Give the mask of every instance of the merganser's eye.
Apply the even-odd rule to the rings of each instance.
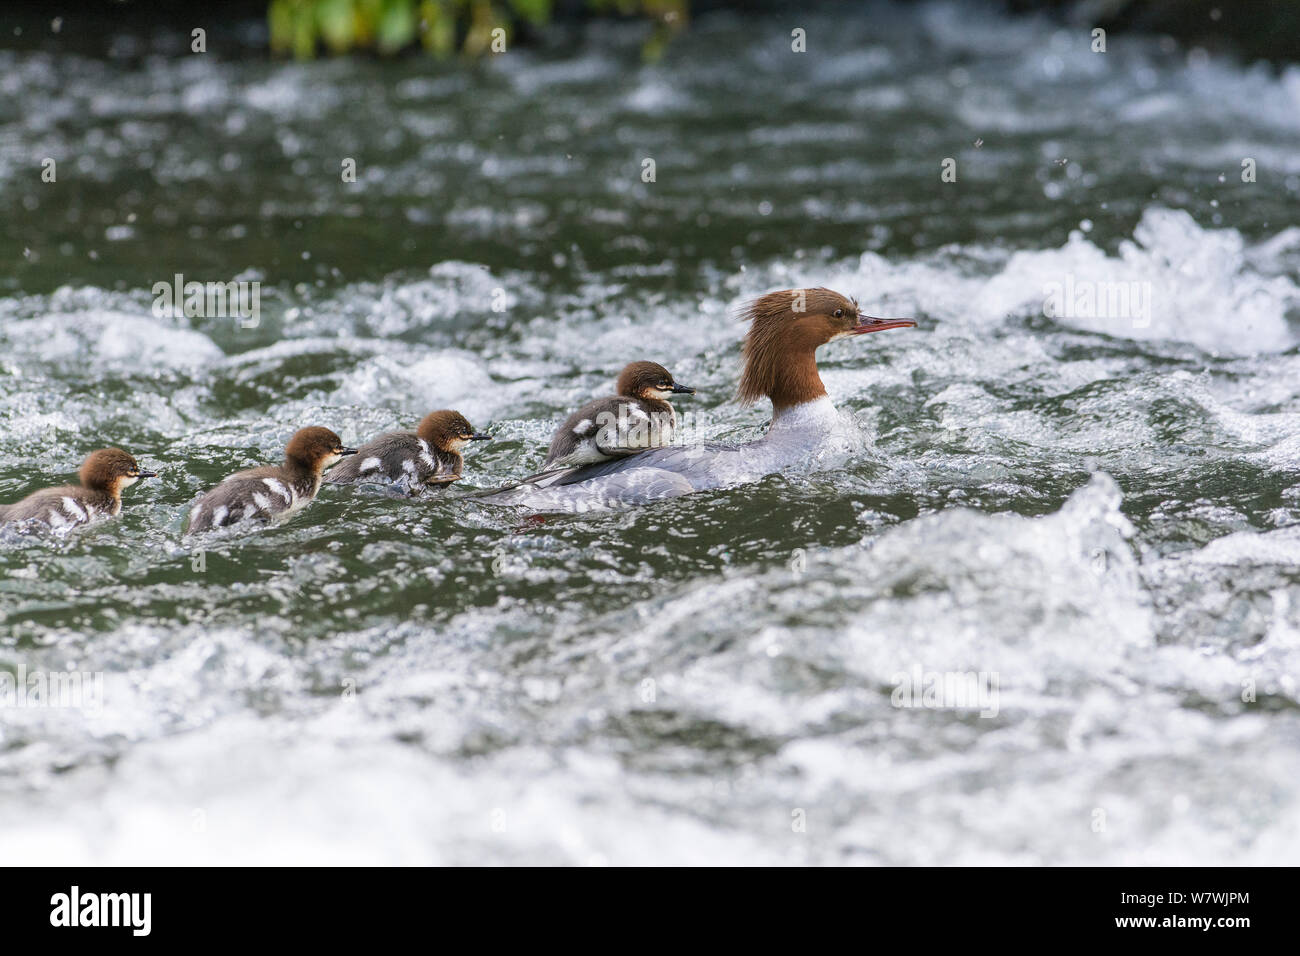
[[[835,310],[833,314],[834,318],[841,318],[844,314],[843,308]]]

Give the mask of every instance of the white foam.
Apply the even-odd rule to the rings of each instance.
[[[401,355],[378,355],[359,363],[355,369],[346,375],[331,397],[334,403],[425,410],[452,408],[459,410],[472,421],[488,420],[501,404],[501,389],[495,385],[482,360],[471,353],[455,351],[428,352],[419,349],[413,358],[408,347]]]
[[[151,316],[143,309],[139,313],[95,306],[79,307],[75,303],[89,293],[105,295],[99,290],[60,290],[32,317],[7,321],[0,328],[0,343],[10,354],[36,363],[63,364],[76,363],[82,367],[183,369],[210,364],[225,357],[223,351],[205,334]],[[32,309],[32,303],[24,303],[22,311]]]
[[[1058,249],[1018,251],[1001,262],[996,252],[975,248],[947,249],[918,262],[895,262],[867,252],[855,266],[835,268],[818,280],[831,287],[864,295],[865,309],[883,302],[894,315],[918,309],[941,322],[985,328],[1015,317],[1042,315],[1054,288],[1089,289],[1099,304],[1110,290],[1135,290],[1139,296],[1149,296],[1149,315],[1134,307],[1119,316],[1076,314],[1084,304],[1076,300],[1057,321],[1081,330],[1136,340],[1172,340],[1227,354],[1279,353],[1297,341],[1287,322],[1287,312],[1300,306],[1300,288],[1288,276],[1264,274],[1252,264],[1255,256],[1265,269],[1277,248],[1265,244],[1258,254],[1247,247],[1236,229],[1203,229],[1186,212],[1150,207],[1135,228],[1133,240],[1121,242],[1117,255],[1109,255],[1078,230]]]

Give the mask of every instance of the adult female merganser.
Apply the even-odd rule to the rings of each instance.
[[[748,305],[741,316],[751,323],[743,348],[745,361],[738,392],[739,400],[749,404],[765,396],[773,403],[773,419],[764,438],[738,446],[713,443],[653,449],[607,462],[584,465],[549,476],[545,484],[530,481],[481,498],[488,503],[524,506],[534,510],[582,512],[638,504],[697,491],[749,482],[803,462],[823,447],[838,425],[838,415],[821,381],[814,354],[821,345],[846,337],[917,325],[911,319],[881,319],[861,314],[854,300],[826,288],[769,292]]]
[[[131,455],[117,448],[105,448],[91,453],[84,461],[79,471],[80,486],[65,486],[38,491],[13,504],[0,506],[0,524],[19,523],[43,526],[60,532],[101,518],[116,516],[121,511],[121,492],[141,478],[157,477],[155,472],[142,470]]]
[[[415,432],[399,431],[383,434],[361,446],[355,456],[335,467],[323,481],[332,484],[372,483],[390,486],[405,495],[416,496],[430,489],[456,481],[461,477],[463,466],[462,450],[472,441],[490,440],[490,435],[477,433],[464,416],[452,409],[431,412],[420,423]]]
[[[324,427],[309,427],[296,431],[286,447],[284,464],[277,466],[266,466],[243,471],[231,475],[201,497],[190,510],[187,534],[231,525],[245,520],[266,523],[286,519],[312,501],[319,489],[323,472],[343,457],[356,454],[356,449],[346,448],[334,432]]]

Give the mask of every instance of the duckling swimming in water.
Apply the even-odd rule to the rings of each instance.
[[[409,496],[416,496],[429,490],[458,480],[462,476],[463,462],[462,451],[470,442],[491,440],[491,435],[477,433],[464,416],[452,409],[431,412],[420,423],[416,431],[396,431],[383,434],[362,445],[355,456],[332,470],[324,481],[333,484],[374,483],[388,485]]]
[[[91,453],[84,461],[79,471],[80,486],[65,486],[40,490],[13,504],[0,506],[0,524],[29,524],[61,532],[103,518],[116,516],[121,511],[121,492],[141,478],[157,477],[155,472],[142,470],[130,454],[118,448],[104,448]]]
[[[187,534],[227,526],[246,520],[267,523],[286,519],[312,501],[319,489],[324,471],[345,456],[357,454],[356,449],[346,448],[334,431],[321,427],[307,427],[295,433],[286,447],[284,464],[276,466],[264,466],[239,472],[229,476],[201,497],[190,510]]]

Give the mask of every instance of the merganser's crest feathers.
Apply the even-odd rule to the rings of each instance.
[[[815,400],[826,394],[816,367],[815,352],[818,347],[841,335],[850,335],[858,323],[858,310],[855,300],[821,287],[809,289],[786,289],[762,295],[742,309],[741,318],[751,323],[743,348],[745,364],[738,391],[738,400],[748,404],[768,396],[776,409]]]

